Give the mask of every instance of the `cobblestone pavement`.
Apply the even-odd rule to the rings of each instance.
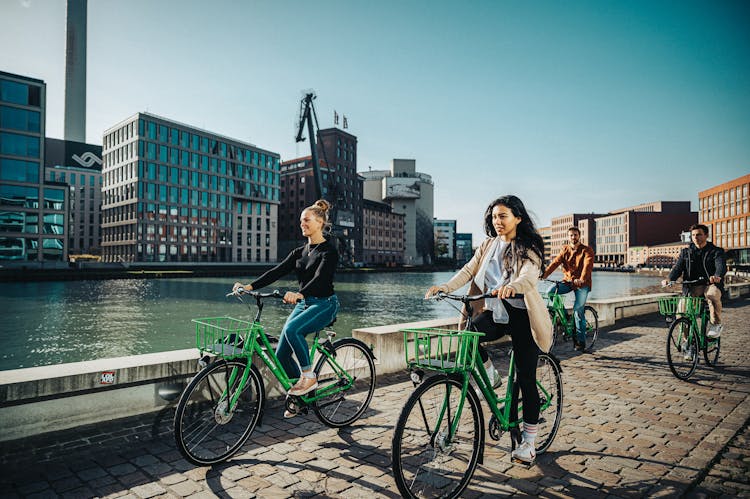
[[[672,377],[665,359],[666,326],[657,314],[622,321],[603,331],[593,354],[576,354],[567,342],[556,347],[564,369],[565,395],[563,424],[550,449],[530,469],[509,463],[507,435],[499,444],[488,438],[484,463],[478,469],[464,497],[493,497],[535,495],[546,497],[748,496],[750,461],[748,419],[750,412],[750,298],[726,303],[720,366],[715,370],[702,364],[688,383]],[[143,417],[101,424],[5,444],[0,453],[2,496],[19,497],[263,497],[399,497],[391,472],[390,444],[393,427],[406,397],[413,389],[405,374],[382,376],[367,416],[347,429],[335,430],[322,426],[313,415],[283,420],[278,402],[267,409],[264,421],[241,451],[229,462],[210,468],[195,468],[182,459],[174,445],[171,430],[172,409],[163,410],[156,419]],[[507,342],[493,349],[499,365],[507,358]]]

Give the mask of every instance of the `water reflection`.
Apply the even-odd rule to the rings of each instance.
[[[200,317],[232,316],[252,320],[255,313],[254,300],[249,300],[250,309],[225,295],[235,280],[247,281],[247,275],[235,278],[213,278],[7,283],[0,287],[0,303],[5,317],[0,324],[0,339],[4,347],[0,355],[0,370],[190,348],[194,346],[194,330],[190,319]],[[337,275],[335,287],[342,305],[335,328],[340,335],[347,335],[354,328],[455,316],[457,312],[446,302],[425,301],[422,296],[429,286],[447,281],[453,273],[365,273]],[[595,273],[592,299],[627,294],[630,289],[656,284],[660,278],[627,274]],[[268,331],[278,333],[292,307],[272,299],[264,308],[263,321]],[[282,280],[269,289],[294,289],[296,285],[292,280]]]

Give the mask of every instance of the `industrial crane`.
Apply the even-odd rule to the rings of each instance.
[[[313,92],[307,92],[300,102],[299,121],[296,138],[297,143],[305,141],[304,132],[306,126],[310,144],[312,165],[317,199],[324,199],[323,183],[316,140],[319,141],[319,126],[313,102],[316,96]],[[343,229],[339,223],[337,205],[345,201],[339,190],[339,186],[334,183],[331,189],[329,184],[328,194],[332,196],[331,208],[328,219],[332,222],[331,233],[336,240],[340,257],[339,262],[345,266],[351,266],[354,260],[351,247],[348,242]],[[329,164],[326,155],[325,148],[321,146],[325,165]]]

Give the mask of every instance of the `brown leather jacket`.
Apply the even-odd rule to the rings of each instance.
[[[592,272],[594,261],[594,252],[590,247],[580,243],[575,250],[567,243],[560,253],[549,265],[546,269],[542,278],[547,278],[561,263],[563,267],[563,280],[572,284],[574,279],[580,279],[584,281],[585,285],[592,289]]]

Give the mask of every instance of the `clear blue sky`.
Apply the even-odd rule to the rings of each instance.
[[[315,89],[321,128],[333,126],[333,109],[349,119],[349,131],[359,137],[359,170],[389,168],[391,158],[416,158],[418,170],[434,176],[436,217],[458,219],[458,230],[482,237],[481,218],[488,201],[508,192],[520,195],[540,225],[548,225],[552,217],[571,212],[601,212],[654,200],[691,200],[696,206],[698,191],[750,172],[750,2],[740,1],[371,1],[332,0],[306,1],[89,0],[87,142],[101,143],[101,131],[138,111],[147,111],[255,144],[281,154],[283,160],[308,154],[308,145],[293,142],[302,89]],[[65,34],[65,2],[61,0],[0,0],[0,70],[36,77],[47,81],[47,135],[62,138]]]

